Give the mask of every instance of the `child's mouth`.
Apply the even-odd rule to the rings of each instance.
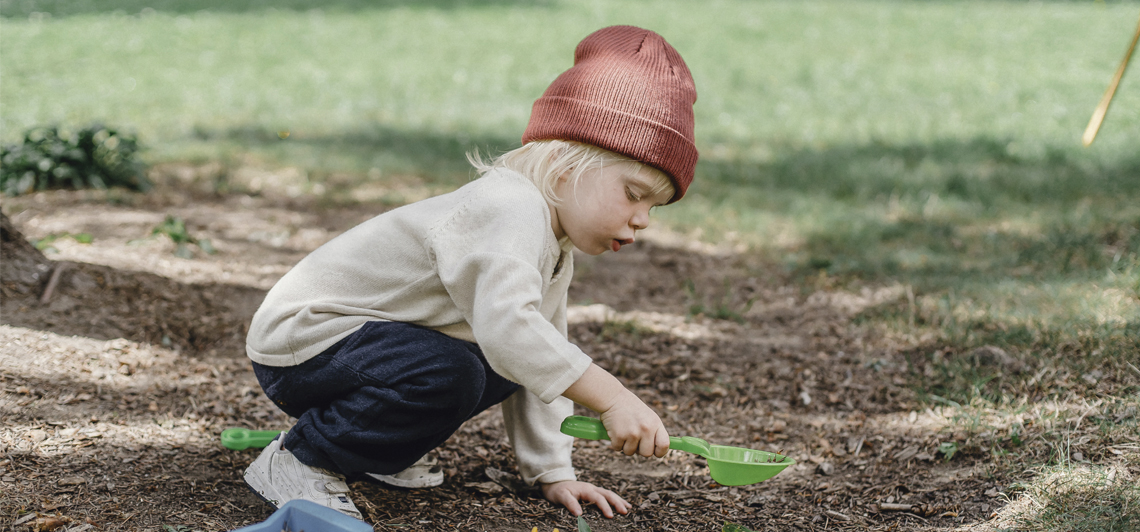
[[[617,252],[619,251],[622,245],[630,244],[634,243],[632,239],[628,240],[623,240],[615,239],[611,241],[611,247],[612,251]]]

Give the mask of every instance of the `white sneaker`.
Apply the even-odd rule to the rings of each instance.
[[[297,460],[290,451],[280,448],[283,435],[271,442],[245,471],[244,480],[255,493],[275,507],[279,507],[288,501],[298,499],[307,500],[339,511],[354,518],[362,519],[362,515],[348,496],[349,489],[343,476],[335,474],[327,470],[306,465]]]
[[[438,463],[437,459],[429,455],[425,455],[412,465],[400,472],[390,475],[371,473],[365,473],[370,477],[383,483],[404,488],[424,488],[442,485],[444,478],[442,468]]]

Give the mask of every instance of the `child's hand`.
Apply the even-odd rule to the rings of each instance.
[[[627,514],[632,507],[629,503],[612,491],[583,482],[575,481],[563,481],[542,485],[542,490],[545,498],[552,503],[564,505],[575,517],[580,515],[584,512],[579,501],[593,502],[606,518],[614,518],[613,508],[623,515]]]
[[[622,452],[628,456],[639,454],[646,457],[652,456],[663,457],[669,450],[669,436],[658,415],[634,394],[626,390],[622,397],[607,410],[601,412],[600,417],[611,439],[611,449]]]
[[[600,414],[600,418],[611,439],[611,448],[627,455],[639,454],[646,457],[653,456],[662,457],[669,451],[669,436],[658,415],[634,394],[623,386],[616,378],[593,363],[582,376],[562,394],[568,398]]]

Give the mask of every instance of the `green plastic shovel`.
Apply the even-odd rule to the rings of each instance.
[[[711,445],[705,440],[693,437],[670,437],[670,448],[692,453],[704,457],[707,461],[712,479],[722,485],[735,486],[754,484],[771,478],[787,467],[796,463],[792,458],[774,453],[731,446]],[[593,440],[608,440],[609,436],[601,421],[597,419],[583,416],[570,416],[565,419],[560,427],[562,433],[579,438]]]
[[[278,430],[251,430],[243,428],[228,428],[223,431],[221,435],[221,441],[224,447],[233,450],[243,450],[247,448],[254,447],[261,448],[267,446],[276,436],[282,432]]]

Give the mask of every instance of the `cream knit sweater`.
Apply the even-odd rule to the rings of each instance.
[[[573,272],[571,243],[554,238],[548,205],[538,189],[526,177],[508,170],[495,170],[453,192],[397,208],[354,227],[306,256],[272,288],[251,322],[246,352],[253,361],[270,366],[293,366],[310,359],[371,320],[411,322],[479,345],[493,370],[524,387],[502,404],[507,433],[515,450],[522,476],[529,483],[575,479],[569,456],[573,439],[558,432],[561,420],[572,413],[572,402],[559,396],[586,371],[592,360],[566,338],[567,291]]]

